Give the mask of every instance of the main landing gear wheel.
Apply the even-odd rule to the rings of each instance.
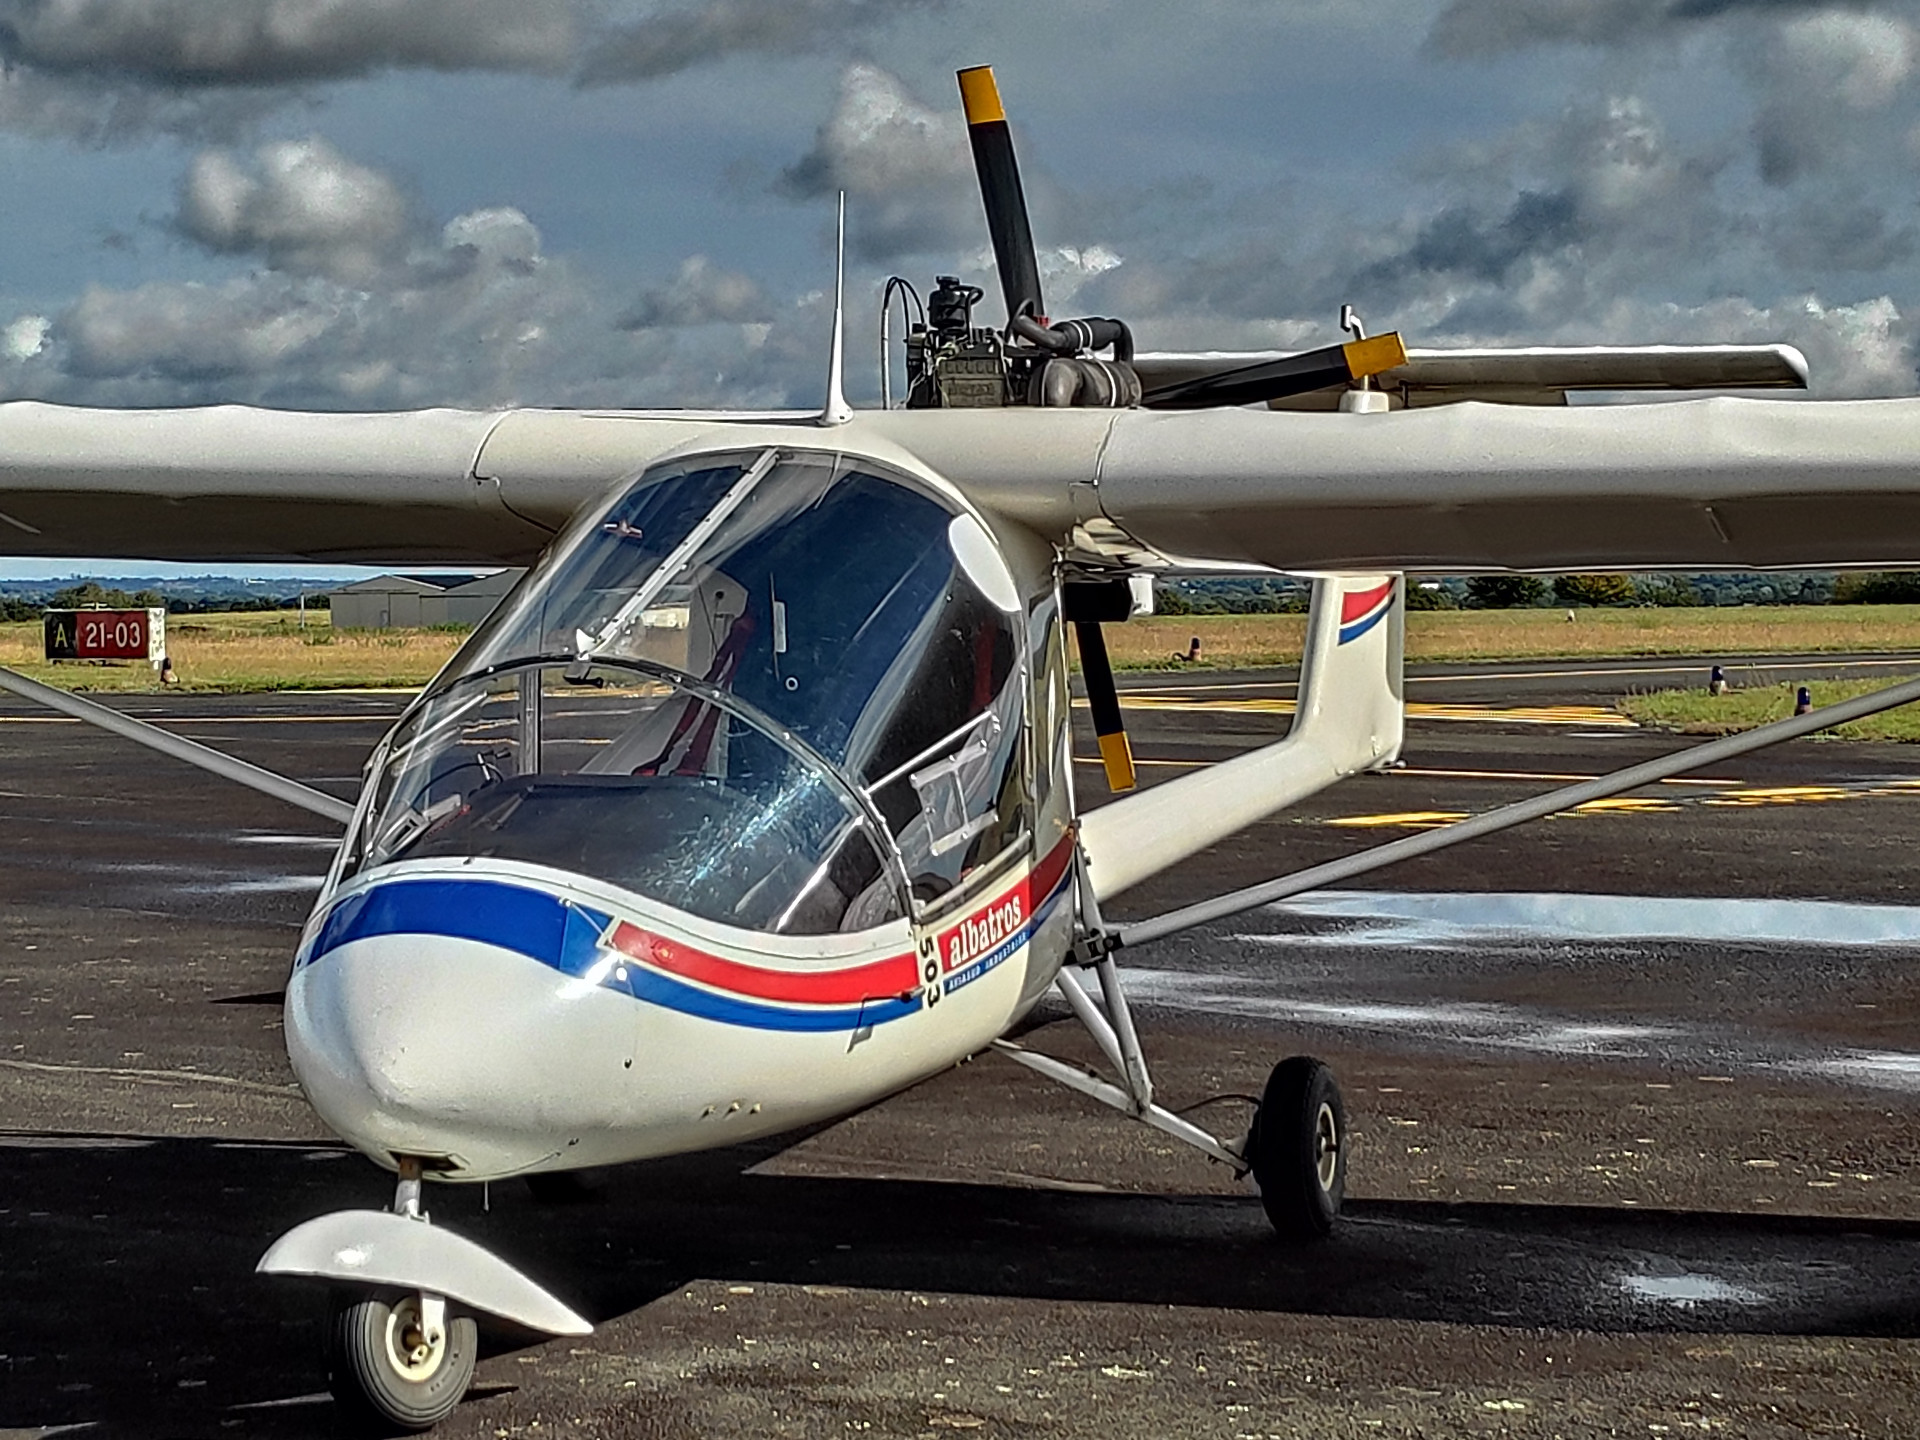
[[[419,1294],[411,1291],[336,1298],[330,1319],[328,1335],[330,1389],[341,1408],[356,1419],[383,1429],[427,1430],[448,1416],[463,1397],[474,1375],[478,1348],[477,1324],[472,1317],[447,1312],[437,1334],[428,1332]]]
[[[1344,1197],[1347,1142],[1343,1102],[1329,1067],[1312,1057],[1296,1056],[1283,1061],[1272,1070],[1248,1139],[1246,1155],[1268,1217],[1282,1238],[1306,1240],[1323,1238],[1331,1233]]]

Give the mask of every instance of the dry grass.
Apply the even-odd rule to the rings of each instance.
[[[1679,609],[1582,609],[1569,624],[1565,610],[1417,611],[1407,615],[1406,659],[1413,662],[1667,655],[1731,656],[1761,654],[1855,652],[1920,648],[1920,605],[1806,606]],[[1201,637],[1203,665],[1226,668],[1297,663],[1304,640],[1305,620],[1299,615],[1148,617],[1106,629],[1112,663],[1123,668],[1174,668],[1193,636]]]
[[[1580,610],[1569,624],[1563,610],[1415,612],[1408,616],[1407,659],[1444,661],[1694,654],[1721,659],[1754,654],[1920,649],[1920,605],[1680,609]],[[169,646],[183,690],[226,691],[420,686],[433,676],[464,637],[448,631],[333,632],[325,612],[310,612],[303,632],[293,611],[169,617]],[[1116,667],[1173,669],[1192,636],[1201,636],[1204,666],[1222,668],[1296,663],[1306,634],[1302,615],[1151,617],[1107,627],[1108,645]],[[159,690],[156,674],[143,665],[48,664],[41,660],[41,628],[35,623],[0,625],[0,662],[46,682],[72,689],[130,691]]]
[[[304,631],[296,611],[168,616],[168,647],[180,684],[169,688],[207,692],[239,692],[296,689],[419,687],[441,667],[465,635],[449,631],[332,631],[326,611],[309,612]],[[43,630],[38,622],[0,625],[0,663],[44,682],[73,690],[136,692],[162,690],[156,671],[144,664],[49,663],[43,660]]]
[[[1792,683],[1746,689],[1736,689],[1716,698],[1703,689],[1662,691],[1628,697],[1619,702],[1621,710],[1642,725],[1688,734],[1719,735],[1742,731],[1793,715],[1796,696]],[[1843,739],[1920,741],[1920,703],[1914,703],[1823,732]],[[1816,708],[1887,687],[1906,676],[1888,676],[1865,681],[1810,682],[1807,687]]]

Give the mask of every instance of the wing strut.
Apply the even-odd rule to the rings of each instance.
[[[355,806],[309,786],[114,710],[106,706],[37,682],[0,666],[0,689],[99,727],[153,749],[332,820],[344,826],[351,822]]]
[[[1920,677],[1875,692],[1700,745],[1474,816],[1454,824],[1417,834],[1340,859],[1088,938],[1083,947],[1090,956],[1142,944],[1325,886],[1343,882],[1390,865],[1690,771],[1920,699]]]

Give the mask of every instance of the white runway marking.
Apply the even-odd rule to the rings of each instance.
[[[1352,923],[1310,934],[1236,934],[1233,939],[1260,945],[1388,945],[1424,948],[1465,948],[1510,939],[1667,940],[1814,946],[1920,946],[1920,907],[1793,899],[1651,897],[1569,893],[1435,893],[1327,891],[1304,895],[1269,908],[1269,914]]]

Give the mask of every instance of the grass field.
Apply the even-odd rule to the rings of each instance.
[[[1756,654],[1920,649],[1920,605],[1684,609],[1579,610],[1570,624],[1563,610],[1415,612],[1408,616],[1407,657],[1411,662],[1692,654],[1716,659]],[[420,686],[436,672],[464,637],[451,631],[334,632],[324,611],[310,612],[305,630],[292,611],[169,617],[169,645],[182,690],[224,691]],[[1106,628],[1113,663],[1122,668],[1191,668],[1173,659],[1198,635],[1207,669],[1296,663],[1305,634],[1304,616],[1150,617]],[[145,665],[48,664],[42,660],[41,626],[34,622],[0,625],[0,663],[65,688],[114,691],[158,690],[158,677]]]
[[[1621,700],[1620,709],[1639,724],[1688,734],[1717,735],[1741,731],[1794,714],[1795,686],[1783,684],[1749,689],[1735,689],[1722,696],[1711,696],[1703,689],[1658,691]],[[1920,703],[1915,703],[1821,733],[1845,739],[1920,741]],[[1901,677],[1890,676],[1866,681],[1810,682],[1808,688],[1815,707],[1849,699],[1884,687]]]
[[[297,689],[419,687],[437,671],[465,636],[449,631],[333,631],[326,611],[309,611],[304,630],[295,611],[168,616],[168,649],[182,690],[228,692]],[[44,682],[69,689],[101,691],[156,691],[163,688],[154,669],[144,664],[45,663],[40,623],[0,624],[0,663]]]
[[[1737,655],[1920,649],[1920,605],[1577,610],[1570,624],[1565,610],[1415,611],[1407,616],[1406,658],[1411,662],[1664,655],[1733,656]],[[1203,665],[1226,668],[1296,663],[1306,633],[1304,616],[1152,616],[1108,627],[1107,640],[1114,665],[1127,668],[1190,668],[1174,660],[1195,636],[1201,638]]]

